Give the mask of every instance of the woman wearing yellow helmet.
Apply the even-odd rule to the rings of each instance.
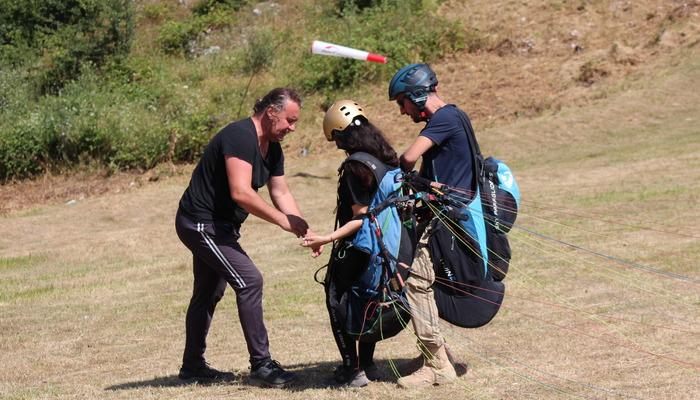
[[[365,386],[372,380],[379,379],[379,372],[373,361],[373,357],[376,341],[396,333],[400,328],[394,332],[383,331],[374,338],[363,329],[353,331],[347,304],[349,293],[367,268],[371,255],[350,244],[363,224],[362,216],[366,214],[379,187],[379,182],[387,171],[398,171],[399,161],[396,153],[386,140],[380,130],[369,121],[361,105],[351,100],[341,100],[336,102],[327,110],[323,123],[324,135],[328,141],[334,141],[338,149],[344,150],[350,157],[339,167],[338,204],[336,218],[336,230],[326,235],[307,235],[301,245],[314,248],[333,241],[333,249],[324,283],[326,290],[326,301],[333,333],[344,363],[334,371],[337,383],[353,387]],[[377,170],[384,171],[378,176]]]

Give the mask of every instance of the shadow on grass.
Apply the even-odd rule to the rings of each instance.
[[[153,378],[148,380],[128,382],[114,385],[106,387],[105,390],[110,391],[136,389],[150,387],[158,388],[159,387],[177,387],[197,384],[198,385],[207,386],[225,384],[233,384],[241,382],[241,376],[237,375],[231,379],[224,379],[198,382],[195,380],[180,380],[176,374],[167,376]]]
[[[294,392],[304,391],[308,389],[315,389],[334,388],[341,389],[343,386],[336,383],[333,377],[333,370],[341,363],[339,362],[323,362],[317,363],[295,364],[286,366],[298,375],[298,381],[293,385],[284,389]],[[404,364],[411,359],[393,359],[389,360],[374,360],[382,373],[378,382],[393,383],[399,378],[390,365],[392,362],[395,366]]]
[[[297,374],[298,379],[294,384],[282,389],[293,392],[298,392],[313,389],[342,388],[333,380],[333,369],[339,364],[331,362],[313,363],[285,365],[285,368]],[[176,387],[196,384],[201,385],[242,385],[254,387],[260,386],[250,381],[248,372],[240,374],[235,372],[235,377],[231,379],[206,382],[197,382],[193,380],[185,381],[181,380],[175,375],[164,376],[146,380],[127,382],[106,387],[105,390],[109,391],[126,390],[152,387]],[[382,373],[379,382],[395,382],[398,378],[392,369],[391,364],[400,365],[409,360],[405,359],[394,359],[390,360],[377,360],[376,362]]]
[[[329,180],[332,178],[324,176],[320,176],[304,172],[298,172],[290,176],[293,178],[296,177],[304,178],[308,178],[324,180]]]

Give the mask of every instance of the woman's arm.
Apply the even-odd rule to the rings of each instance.
[[[322,245],[350,236],[359,230],[363,222],[361,218],[356,220],[352,220],[340,227],[329,235],[320,235],[310,234],[305,236],[301,244],[303,247],[314,247]],[[366,213],[368,210],[368,206],[364,205],[354,204],[352,206],[353,216],[357,216]]]

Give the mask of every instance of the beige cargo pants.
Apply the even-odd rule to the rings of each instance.
[[[428,249],[427,243],[431,233],[430,224],[428,224],[417,245],[415,256],[409,276],[406,281],[406,294],[411,308],[412,322],[419,346],[423,351],[428,350],[432,352],[444,344],[444,339],[439,328],[439,317],[432,286],[435,280],[435,273]]]

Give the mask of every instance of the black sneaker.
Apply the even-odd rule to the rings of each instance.
[[[182,380],[210,381],[223,380],[232,380],[236,378],[234,373],[220,371],[210,367],[206,362],[202,364],[194,367],[183,365],[179,371],[178,378]]]
[[[296,374],[284,370],[278,361],[270,360],[269,361],[256,368],[251,370],[250,377],[251,381],[260,385],[270,387],[275,387],[279,388],[287,386],[297,380]]]

